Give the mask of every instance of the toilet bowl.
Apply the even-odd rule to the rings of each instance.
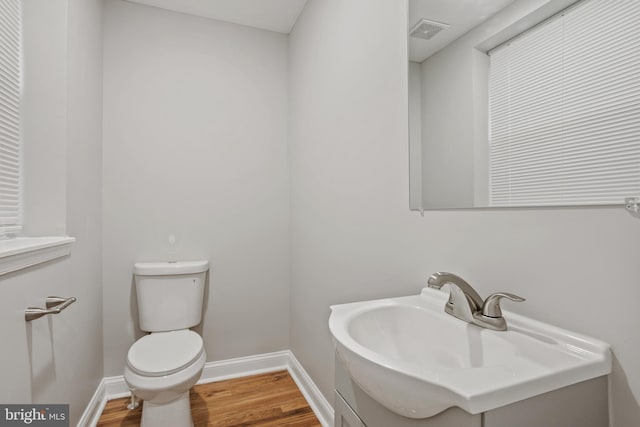
[[[198,325],[201,320],[205,274],[208,269],[208,261],[173,263],[137,263],[134,268],[141,330],[152,332],[139,339],[130,347],[124,372],[125,381],[132,393],[143,400],[141,427],[193,427],[189,395],[190,389],[200,378],[206,359],[202,337],[188,328]]]
[[[206,356],[202,340],[198,334],[190,330],[152,333],[138,340],[129,350],[124,376],[126,383],[135,395],[143,400],[144,409],[141,426],[163,426],[188,427],[193,426],[189,401],[189,390],[199,379],[205,364]]]

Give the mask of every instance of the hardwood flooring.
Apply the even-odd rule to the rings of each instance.
[[[238,427],[242,426],[271,427],[322,427],[316,417],[287,371],[271,373],[199,385],[192,388],[190,396],[194,427]],[[99,427],[127,427],[139,426],[142,406],[132,411],[127,410],[128,398],[108,401],[97,425]]]

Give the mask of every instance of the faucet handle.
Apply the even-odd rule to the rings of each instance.
[[[498,292],[500,293],[495,293],[486,298],[482,306],[482,315],[487,317],[498,318],[502,317],[502,312],[500,306],[500,302],[502,298],[506,298],[513,301],[518,302],[522,302],[526,300],[521,297],[514,294],[508,293]]]

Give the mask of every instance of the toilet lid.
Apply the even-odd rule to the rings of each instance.
[[[176,372],[189,365],[203,353],[203,342],[201,336],[190,330],[179,330],[181,331],[159,332],[144,336],[133,344],[128,353],[127,363],[132,370],[140,374],[148,376],[159,376],[168,375]]]

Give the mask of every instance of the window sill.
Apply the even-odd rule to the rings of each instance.
[[[75,241],[74,237],[21,237],[10,239],[0,241],[0,275],[16,271],[49,261],[58,258],[70,255],[71,251],[71,246]]]

